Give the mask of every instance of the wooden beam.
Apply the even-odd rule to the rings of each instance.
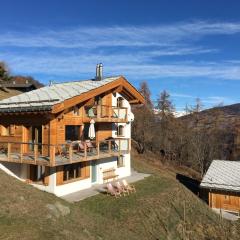
[[[138,104],[139,102],[140,101],[136,99],[134,100],[130,100],[129,103],[132,104]]]
[[[115,89],[113,92],[114,93],[118,93],[122,92],[123,88],[123,86],[121,85],[116,88]]]
[[[94,104],[94,98],[90,98],[90,99],[85,102],[84,101],[84,106],[93,106]]]
[[[134,100],[135,98],[130,94],[132,93],[129,93],[124,87],[123,90],[121,93],[121,95],[122,95],[128,100]]]

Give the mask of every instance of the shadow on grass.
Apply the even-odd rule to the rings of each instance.
[[[200,182],[197,180],[181,174],[177,173],[176,175],[176,179],[187,188],[196,195],[199,196],[200,194]]]

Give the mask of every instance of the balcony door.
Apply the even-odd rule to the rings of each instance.
[[[39,144],[38,147],[39,152],[41,152],[42,147],[41,143],[42,145],[42,127],[41,125],[39,126],[33,126],[29,127],[29,137],[30,143],[33,143],[33,144],[29,144],[31,145],[29,147],[31,151],[34,151],[34,145],[32,145],[35,144]]]

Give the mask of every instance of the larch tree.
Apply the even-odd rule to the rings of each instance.
[[[157,101],[157,107],[160,112],[161,116],[162,117],[169,116],[173,116],[174,111],[175,109],[173,104],[171,100],[170,99],[170,95],[165,89],[164,91],[160,93],[158,98]]]
[[[153,105],[151,99],[151,92],[146,81],[145,81],[140,84],[139,92],[143,95],[145,99],[145,105],[133,107],[133,111],[135,116],[135,120],[133,124],[132,133],[133,138],[137,143],[137,149],[139,153],[143,153],[146,149],[151,149],[151,145],[153,140],[152,127],[152,126],[154,122]]]

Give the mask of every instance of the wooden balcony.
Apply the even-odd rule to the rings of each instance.
[[[102,105],[97,105],[95,106],[90,106],[92,107],[86,106],[85,105],[84,112],[83,120],[84,122],[88,122],[92,119],[94,119],[96,123],[97,122],[127,122],[127,110],[129,110],[125,107],[121,107]]]
[[[23,163],[38,165],[51,166],[51,167],[74,163],[95,160],[112,157],[115,156],[119,156],[130,152],[130,139],[122,139],[113,139],[101,141],[97,142],[93,141],[86,142],[76,141],[64,144],[53,145],[47,144],[37,144],[21,142],[0,142],[0,161],[6,162]]]

